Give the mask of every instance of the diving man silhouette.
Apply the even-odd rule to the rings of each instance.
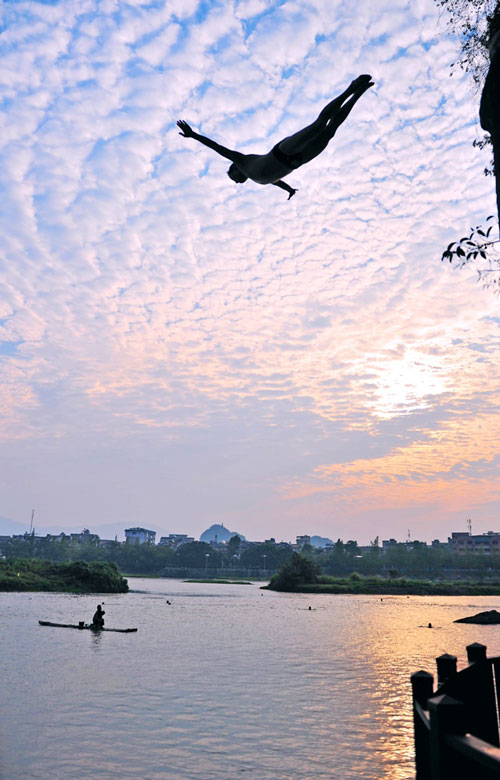
[[[243,183],[249,179],[260,184],[272,184],[288,192],[290,198],[298,191],[281,180],[294,170],[311,161],[325,149],[339,127],[345,120],[358,100],[374,83],[369,75],[361,75],[339,96],[330,102],[321,112],[314,122],[296,133],[287,137],[274,146],[272,150],[266,154],[244,154],[227,148],[204,136],[196,133],[184,119],[176,121],[182,136],[196,140],[232,162],[227,172],[228,176],[236,183]]]

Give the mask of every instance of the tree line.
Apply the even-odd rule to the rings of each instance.
[[[32,536],[7,540],[3,545],[2,552],[6,559],[34,559],[65,563],[76,561],[115,563],[121,571],[130,574],[159,574],[170,569],[199,569],[213,575],[215,571],[223,571],[228,574],[237,569],[255,570],[256,575],[274,573],[290,560],[295,549],[290,544],[266,542],[243,547],[239,538],[234,536],[224,548],[218,548],[204,542],[197,541],[184,544],[176,549],[163,545],[113,542],[101,548],[98,537],[79,543],[66,536],[57,541]],[[478,574],[500,569],[500,556],[455,553],[443,546],[430,547],[420,542],[413,542],[411,548],[404,543],[393,545],[383,552],[375,538],[368,550],[361,551],[356,541],[338,539],[331,549],[319,549],[306,544],[300,552],[316,565],[323,574],[348,575],[354,572],[367,575],[380,574],[390,577],[402,575],[432,577],[445,573]]]
[[[77,542],[68,536],[58,540],[42,538],[33,535],[20,538],[11,538],[3,543],[1,552],[7,560],[14,559],[35,559],[59,562],[85,561],[90,562],[113,562],[124,572],[131,574],[156,574],[170,568],[200,569],[212,573],[216,570],[224,569],[229,572],[233,569],[239,568],[273,572],[289,558],[292,552],[291,546],[286,544],[261,543],[240,550],[241,544],[239,537],[233,537],[223,550],[201,541],[186,543],[175,549],[168,546],[134,542],[121,543],[116,541],[101,547],[98,538]]]

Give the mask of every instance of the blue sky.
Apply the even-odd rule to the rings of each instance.
[[[432,0],[269,2],[125,2],[81,0],[73,2],[5,2],[1,8],[2,93],[0,255],[0,511],[4,528],[27,526],[34,506],[38,531],[90,528],[105,537],[131,525],[196,535],[217,521],[252,538],[292,539],[302,532],[367,542],[375,537],[444,538],[472,518],[474,531],[498,530],[499,299],[476,283],[473,271],[457,271],[439,262],[443,247],[494,212],[493,181],[481,175],[489,157],[471,146],[481,134],[477,119],[478,97],[467,77],[449,72],[458,50]],[[260,153],[305,125],[357,75],[369,72],[375,80],[323,155],[286,179],[299,190],[291,202],[278,188],[235,184],[226,176],[227,161],[176,131],[179,117],[230,148]]]

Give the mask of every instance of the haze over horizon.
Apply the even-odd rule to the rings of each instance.
[[[215,525],[223,525],[230,532],[239,534],[250,542],[263,542],[267,539],[274,538],[276,543],[283,542],[295,544],[296,536],[302,536],[298,533],[285,538],[274,535],[271,527],[265,537],[247,537],[242,528],[235,528],[222,524],[214,523],[209,526],[203,527],[199,533],[192,533],[189,529],[178,526],[175,531],[163,524],[145,523],[135,524],[156,532],[156,545],[162,537],[172,533],[185,534],[199,541],[204,532],[210,529]],[[120,541],[125,541],[125,528],[130,528],[119,523],[106,523],[91,525],[86,527],[90,533],[95,533],[102,539],[112,539],[116,538]],[[26,524],[13,522],[4,518],[0,517],[0,532],[9,535],[23,534],[30,531],[31,523]],[[33,533],[37,536],[43,536],[47,534],[72,533],[79,533],[83,528],[73,528],[69,529],[62,526],[38,526],[34,522]],[[419,539],[409,530],[395,541],[406,542],[409,534],[412,541],[432,542],[435,537],[427,539]],[[309,536],[325,539],[335,542],[340,537],[333,537],[323,534],[317,534],[313,527],[303,532]],[[468,528],[453,528],[440,541],[445,543],[453,531],[464,531],[468,532]],[[382,547],[382,541],[391,535],[382,534],[378,539],[378,544]],[[374,542],[375,538],[365,542],[358,542],[361,546]],[[342,541],[346,542],[353,537],[346,536]],[[472,527],[472,533],[482,533]]]
[[[324,0],[159,1],[6,2],[0,10],[2,74],[0,343],[0,529],[28,526],[33,506],[39,533],[138,526],[195,536],[216,522],[254,539],[292,540],[305,532],[367,544],[375,537],[443,539],[472,520],[474,533],[500,529],[499,439],[500,363],[500,301],[477,283],[473,270],[458,271],[439,261],[444,247],[495,212],[494,183],[482,174],[490,156],[471,145],[480,136],[478,98],[467,75],[449,72],[459,50],[432,0],[390,0],[328,3]],[[226,176],[227,161],[177,132],[176,119],[185,119],[198,131],[242,152],[262,152],[315,118],[321,109],[361,73],[372,73],[376,86],[363,96],[324,153],[285,179],[299,191],[290,202],[278,188],[235,184]]]

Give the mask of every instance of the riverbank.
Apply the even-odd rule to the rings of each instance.
[[[253,584],[249,581],[237,580],[209,579],[187,579],[183,582],[192,583],[217,584],[246,585]]]
[[[441,596],[493,596],[500,595],[500,581],[489,582],[467,581],[438,581],[401,578],[364,577],[360,575],[345,578],[326,576],[319,576],[316,582],[310,583],[296,583],[293,588],[282,588],[279,582],[272,582],[261,588],[281,592],[341,594],[378,595],[418,595]]]
[[[54,563],[46,561],[28,559],[0,561],[0,591],[31,591],[64,592],[81,594],[88,593],[125,593],[129,590],[127,581],[114,563],[90,563],[79,561],[71,563]]]

